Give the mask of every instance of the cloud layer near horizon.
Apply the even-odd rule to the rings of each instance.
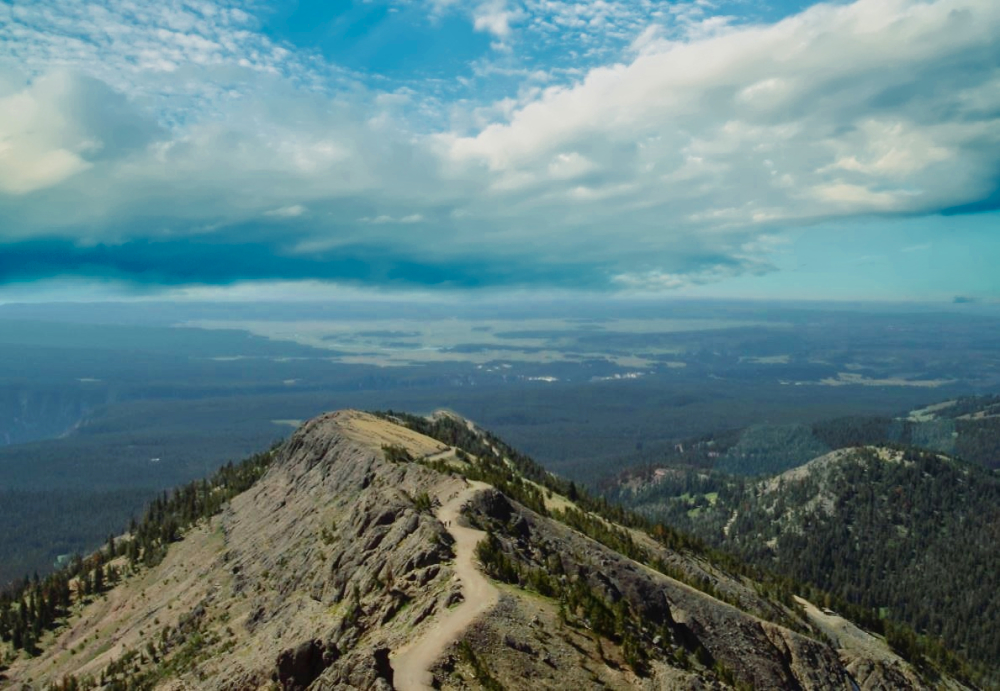
[[[511,97],[490,103],[446,102],[415,89],[386,90],[256,34],[252,16],[233,5],[165,3],[161,12],[135,17],[108,1],[87,26],[38,28],[30,5],[0,5],[5,72],[0,80],[0,282],[78,274],[159,284],[224,284],[246,279],[323,279],[371,285],[510,286],[658,290],[767,270],[784,231],[833,219],[925,215],[993,206],[1000,178],[1000,5],[990,0],[862,0],[849,5],[818,5],[776,23],[741,25],[704,16],[679,35],[674,27],[651,21],[614,64],[592,66],[578,80],[542,88],[536,74]],[[511,43],[520,9],[499,3],[504,20],[477,27]],[[69,49],[37,38],[62,30],[75,32]],[[125,28],[100,42],[101,23]]]

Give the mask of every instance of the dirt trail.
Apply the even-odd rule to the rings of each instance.
[[[498,602],[498,591],[475,566],[475,546],[487,535],[482,531],[456,525],[462,505],[488,485],[476,482],[452,497],[436,512],[437,518],[444,524],[455,541],[455,574],[462,586],[463,601],[455,607],[440,614],[424,636],[396,653],[392,661],[394,687],[400,691],[423,691],[431,688],[432,676],[429,670],[445,651],[473,621],[491,609]]]
[[[454,456],[454,449],[447,447],[445,449],[432,453],[426,455],[419,460],[424,461],[433,461],[442,460],[451,456]]]

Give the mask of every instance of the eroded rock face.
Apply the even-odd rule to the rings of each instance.
[[[888,663],[884,661],[865,658],[853,658],[847,656],[848,666],[861,691],[900,691],[918,688],[930,688],[907,666]]]
[[[298,430],[280,452],[265,476],[252,488],[235,499],[225,511],[172,545],[163,564],[132,578],[89,607],[53,647],[52,656],[22,661],[11,674],[40,686],[67,673],[96,676],[124,654],[144,652],[149,639],[166,642],[170,650],[145,663],[151,668],[192,641],[198,644],[175,674],[184,688],[235,689],[261,688],[275,682],[285,689],[326,688],[391,688],[387,652],[398,648],[457,596],[451,580],[451,537],[430,511],[419,509],[413,498],[460,482],[414,463],[395,464],[384,459],[383,443],[408,443],[420,454],[440,450],[443,446],[385,421],[351,411],[317,417]],[[78,655],[58,657],[60,649],[77,648]]]
[[[340,414],[313,419],[290,440],[272,469],[259,485],[235,501],[225,522],[229,565],[239,571],[242,589],[255,594],[254,605],[245,623],[256,638],[277,631],[283,640],[308,632],[301,622],[311,620],[316,626],[307,634],[324,633],[321,643],[311,638],[283,652],[284,676],[286,688],[377,687],[380,679],[389,683],[386,657],[373,651],[394,649],[416,625],[441,608],[450,596],[450,536],[431,513],[416,509],[413,497],[440,484],[443,477],[417,464],[393,464],[384,459],[380,446],[357,441]],[[339,651],[331,661],[329,650]]]
[[[274,678],[282,688],[288,691],[300,691],[308,688],[320,675],[327,668],[340,656],[335,646],[326,647],[318,638],[302,643],[293,649],[285,650],[278,656]]]
[[[471,504],[471,519],[490,528],[500,539],[506,553],[530,568],[551,568],[551,555],[558,555],[559,569],[566,579],[581,579],[605,600],[613,603],[623,598],[649,627],[643,644],[664,656],[670,655],[657,633],[666,627],[673,642],[700,654],[709,666],[720,662],[737,680],[754,688],[781,689],[811,689],[898,688],[924,688],[919,678],[907,665],[901,666],[838,651],[824,641],[748,613],[660,573],[644,567],[549,518],[543,517],[507,499],[498,492],[484,492]],[[737,593],[740,583],[719,583],[718,579],[730,577],[714,573],[715,585]],[[693,680],[677,678],[678,688],[699,688]],[[761,602],[753,610],[766,613],[773,610],[773,603]],[[656,553],[656,545],[645,546],[666,563],[670,555]],[[789,610],[782,619],[794,620],[795,614]],[[665,672],[657,676],[661,681],[674,674]]]

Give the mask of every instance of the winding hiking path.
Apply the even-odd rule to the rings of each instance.
[[[459,605],[440,614],[423,636],[398,652],[391,662],[393,670],[393,684],[398,691],[424,691],[432,688],[431,667],[470,624],[497,604],[499,592],[476,567],[474,560],[476,545],[487,536],[485,532],[457,525],[461,507],[477,493],[489,485],[473,481],[469,486],[452,497],[436,512],[436,516],[445,526],[454,539],[455,560],[454,564],[455,576],[461,583],[463,600]]]

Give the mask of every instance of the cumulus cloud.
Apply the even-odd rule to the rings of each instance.
[[[1000,139],[1000,5],[990,0],[861,0],[849,5],[818,5],[774,24],[740,25],[713,17],[698,2],[658,22],[621,24],[611,3],[551,3],[545,15],[526,4],[475,5],[487,19],[479,28],[507,41],[518,31],[617,31],[632,47],[569,84],[550,84],[528,75],[519,94],[432,124],[406,115],[421,109],[426,96],[412,90],[314,88],[319,68],[254,33],[252,16],[231,13],[217,23],[209,11],[177,2],[143,20],[161,28],[137,33],[127,47],[86,40],[72,71],[56,45],[36,45],[62,19],[41,19],[24,4],[0,8],[23,26],[48,26],[5,36],[38,75],[1,79],[0,102],[0,227],[8,258],[44,247],[47,260],[33,264],[39,273],[99,273],[174,284],[284,278],[470,286],[508,284],[659,290],[769,270],[782,230],[832,219],[873,215],[919,215],[978,205],[995,196]],[[96,70],[87,57],[106,52],[133,55]],[[0,278],[24,275],[21,263],[0,265]],[[217,254],[246,257],[216,269]]]
[[[633,62],[592,69],[579,85],[548,89],[508,117],[468,137],[442,136],[454,165],[488,172],[496,208],[509,217],[524,215],[560,217],[564,231],[577,236],[598,230],[671,261],[684,243],[690,250],[710,246],[734,256],[738,236],[752,236],[761,226],[772,228],[868,214],[926,214],[982,198],[994,190],[1000,129],[1000,59],[994,36],[1000,25],[1000,5],[970,0],[928,2],[862,0],[847,6],[820,5],[774,25],[735,28],[709,38],[655,43],[647,37]],[[586,185],[559,174],[568,154],[594,164]],[[675,275],[676,268],[655,267],[651,275]]]
[[[567,149],[595,161],[602,171],[602,188],[634,184],[633,205],[647,209],[636,220],[652,222],[648,212],[665,211],[709,227],[712,212],[729,223],[750,224],[763,208],[767,219],[808,220],[844,214],[888,211],[925,212],[990,191],[998,137],[993,107],[1000,98],[995,37],[1000,11],[995,3],[960,0],[929,3],[863,0],[848,6],[821,5],[772,26],[743,28],[710,39],[665,43],[656,52],[644,51],[630,64],[593,69],[577,87],[551,89],[513,114],[509,122],[490,125],[474,136],[450,139],[449,154],[456,163],[485,167],[501,180],[519,179],[547,185],[552,198],[572,196],[574,190],[552,182],[545,172]],[[602,205],[615,216],[619,210]]]
[[[503,0],[492,0],[477,7],[473,14],[473,22],[475,30],[489,33],[499,39],[506,39],[511,34],[511,23],[518,20],[523,14],[517,9],[510,9]]]
[[[97,162],[109,158],[121,157],[141,148],[156,135],[157,126],[146,118],[132,117],[125,99],[98,80],[72,77],[65,73],[55,72],[0,97],[0,191],[15,195],[21,195],[57,184],[89,169]]]

